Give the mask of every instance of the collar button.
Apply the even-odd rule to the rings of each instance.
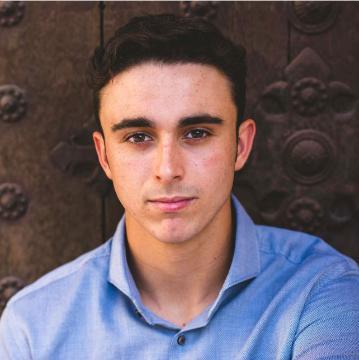
[[[186,340],[185,336],[184,335],[180,335],[177,337],[177,341],[178,345],[182,345],[181,346],[185,344]]]

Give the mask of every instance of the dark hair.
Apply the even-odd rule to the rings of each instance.
[[[94,108],[96,120],[100,130],[99,109],[100,104],[99,97],[101,89],[117,74],[131,67],[145,62],[154,61],[167,64],[180,63],[195,63],[213,66],[219,70],[229,79],[232,86],[232,96],[237,108],[237,130],[243,116],[245,104],[245,81],[246,73],[245,50],[242,46],[236,45],[227,38],[211,23],[201,18],[183,17],[172,14],[159,14],[132,18],[127,24],[117,30],[114,35],[107,43],[104,48],[97,47],[89,63],[88,76],[89,84],[93,91]]]

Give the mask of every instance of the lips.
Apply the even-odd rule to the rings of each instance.
[[[160,210],[166,212],[175,212],[183,209],[190,205],[195,199],[194,197],[161,197],[163,198],[152,199],[154,200],[149,200],[149,203]]]

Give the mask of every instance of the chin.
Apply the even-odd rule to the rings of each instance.
[[[168,231],[156,233],[154,235],[157,240],[163,243],[168,244],[180,244],[185,242],[189,240],[193,237],[189,234],[187,234],[181,230],[179,231]]]
[[[187,238],[183,232],[178,232],[180,233],[168,231],[158,231],[153,234],[156,239],[161,242],[171,244],[181,243],[187,240]]]

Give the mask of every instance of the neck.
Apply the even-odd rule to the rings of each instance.
[[[198,315],[215,300],[223,284],[229,269],[233,253],[232,230],[232,222],[230,200],[228,201],[211,222],[203,231],[191,239],[178,243],[172,243],[162,242],[154,238],[126,216],[126,224],[129,265],[144,304],[153,312],[165,319],[181,327]]]

